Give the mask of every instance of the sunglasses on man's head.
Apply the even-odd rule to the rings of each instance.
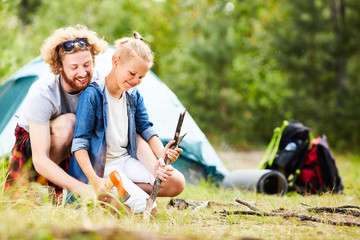
[[[80,39],[71,40],[73,41],[68,41],[64,42],[59,45],[59,51],[61,47],[66,52],[68,52],[73,51],[75,47],[75,43],[78,43],[79,47],[82,48],[89,46],[89,44],[86,38],[78,38]]]

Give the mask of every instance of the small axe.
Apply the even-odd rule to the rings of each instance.
[[[119,173],[115,170],[109,174],[110,180],[111,181],[107,181],[106,186],[107,188],[111,190],[114,186],[117,188],[118,196],[119,200],[123,203],[129,199],[130,198],[130,194],[126,191],[122,183],[121,177]]]

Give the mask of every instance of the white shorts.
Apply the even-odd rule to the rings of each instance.
[[[130,197],[124,204],[131,208],[131,211],[135,213],[140,213],[145,211],[146,207],[146,202],[149,196],[149,195],[134,183],[148,183],[153,185],[155,178],[145,167],[140,161],[128,155],[115,160],[113,160],[105,165],[104,174],[104,178],[109,180],[109,175],[112,171],[117,170],[121,177],[123,185],[125,189],[130,195]],[[117,190],[115,186],[112,190],[115,195],[117,195]],[[155,202],[154,203],[153,208],[157,206]]]

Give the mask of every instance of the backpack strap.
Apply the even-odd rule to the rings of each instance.
[[[259,169],[265,169],[267,165],[268,166],[272,166],[274,160],[279,146],[283,131],[289,124],[290,123],[286,120],[284,120],[282,125],[279,129],[279,127],[277,127],[274,129],[274,133],[272,138],[258,166]]]

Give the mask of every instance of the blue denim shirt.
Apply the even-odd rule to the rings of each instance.
[[[67,173],[83,182],[87,183],[88,180],[78,163],[73,153],[78,150],[83,149],[87,150],[93,167],[98,176],[102,176],[103,164],[105,164],[106,146],[106,136],[108,109],[108,105],[105,92],[105,79],[101,78],[99,81],[93,82],[88,86],[80,96],[77,108],[75,127],[71,150],[72,154]],[[152,122],[150,122],[144,103],[143,98],[137,89],[133,87],[132,91],[126,92],[128,123],[128,136],[129,142],[127,148],[128,152],[132,157],[137,158],[136,149],[137,149],[136,136],[136,131],[147,141],[156,134]]]

